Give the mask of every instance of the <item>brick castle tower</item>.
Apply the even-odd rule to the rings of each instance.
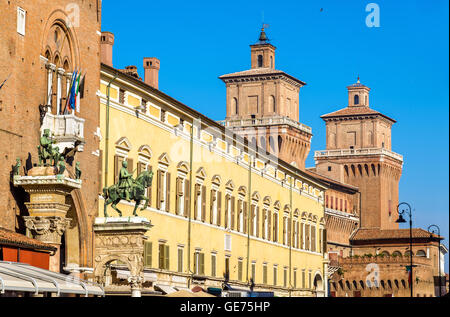
[[[361,193],[361,228],[397,229],[399,225],[395,222],[398,217],[397,213],[399,180],[401,176],[403,160],[402,156],[391,151],[391,127],[396,121],[368,107],[370,88],[360,83],[359,76],[356,84],[348,86],[348,107],[322,116],[320,117],[326,122],[326,150],[315,152],[316,172],[336,180],[358,187]]]
[[[305,83],[275,68],[275,53],[276,47],[270,44],[263,27],[258,42],[250,46],[251,50],[251,69],[244,71],[223,75],[219,77],[226,84],[227,94],[227,112],[226,119],[222,123],[228,128],[247,139],[254,144],[277,156],[281,159],[299,168],[304,169],[305,161],[310,149],[310,142],[312,135],[311,128],[299,123],[299,90]]]

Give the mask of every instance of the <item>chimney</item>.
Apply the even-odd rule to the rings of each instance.
[[[110,32],[102,32],[101,35],[100,46],[101,44],[101,61],[102,63],[112,67],[113,65],[112,61],[113,53],[114,38],[114,34]]]
[[[143,66],[145,71],[144,80],[145,83],[151,86],[156,89],[158,89],[158,75],[160,67],[160,60],[154,57],[150,57],[152,58],[144,58],[143,62]]]

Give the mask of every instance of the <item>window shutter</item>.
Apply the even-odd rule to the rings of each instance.
[[[268,216],[268,228],[267,233],[268,231],[268,237],[265,238],[270,241],[271,239],[271,230],[272,232],[271,227],[272,222],[271,215],[271,211],[269,210],[266,212],[268,213],[267,218]]]
[[[297,220],[296,225],[296,233],[297,239],[296,237],[297,242],[295,247],[298,248],[299,248],[299,240],[300,242],[299,235],[299,223]]]
[[[200,260],[199,258],[200,266],[200,275],[205,275],[205,254],[203,253],[198,254],[200,255]]]
[[[148,206],[151,206],[152,194],[152,186],[153,180],[152,178],[152,182],[148,188],[147,187],[146,193],[148,200]],[[148,166],[147,169],[152,172],[152,166]]]
[[[129,173],[133,173],[133,167],[134,167],[133,163],[133,159],[129,158],[126,159],[126,160],[128,164],[127,169]]]
[[[206,214],[206,186],[203,185],[202,188],[202,210],[201,208],[202,214],[202,221],[205,222]]]
[[[231,196],[231,229],[234,230],[235,226],[235,197],[233,196]]]
[[[159,247],[159,266],[157,266],[161,269],[164,269],[164,256],[165,246],[164,244],[160,244]]]
[[[216,257],[212,255],[211,258],[211,276],[215,277],[216,275]]]
[[[213,224],[213,217],[214,209],[213,211],[215,196],[214,198],[215,192],[215,190],[211,190],[210,193],[210,224]]]
[[[327,229],[325,229],[327,228],[323,229],[323,252],[325,252],[326,254],[327,250]]]
[[[168,245],[164,245],[164,268],[167,270],[169,270],[169,247]]]
[[[255,213],[256,206],[251,204],[250,212],[250,235],[255,235],[256,233],[254,231]]]
[[[152,242],[145,242],[144,255],[144,266],[147,267],[151,267],[152,265]]]
[[[138,162],[137,167],[137,175],[138,175],[142,172],[143,168],[143,166],[144,164],[140,162]]]
[[[243,221],[244,229],[244,233],[247,233],[248,226],[247,225],[247,219],[248,221],[247,212],[247,203],[245,202],[243,202]]]
[[[167,172],[166,175],[167,178],[166,179],[166,211],[169,212],[170,210],[170,184],[171,174]]]
[[[199,220],[201,219],[197,219],[197,215],[198,205],[200,202],[198,201],[199,199],[200,186],[199,184],[195,184],[194,199],[194,219]]]
[[[158,210],[161,209],[161,203],[163,199],[162,198],[162,179],[163,175],[161,170],[158,170],[157,173],[157,189],[156,187],[157,193],[157,205],[156,207]]]
[[[259,232],[260,226],[260,216],[259,212],[260,214],[259,208],[260,207],[256,206],[256,211],[255,209],[256,213],[256,236],[259,237],[259,236],[260,230]]]
[[[118,184],[119,176],[119,166],[121,162],[119,162],[120,158],[118,155],[115,155],[114,158],[114,184]]]
[[[220,226],[221,224],[221,192],[219,192],[221,191],[217,192],[217,226]]]
[[[225,198],[225,207],[224,224],[224,228],[226,228],[232,224],[228,224],[228,219],[229,215],[231,212],[231,210],[229,210],[229,202],[230,198],[229,195],[226,195]]]
[[[187,217],[189,217],[190,211],[190,205],[191,207],[190,200],[190,184],[189,180],[186,179],[185,182],[185,193],[184,198],[185,196],[184,216]]]
[[[300,249],[303,249],[304,248],[303,244],[304,238],[303,230],[304,232],[304,225],[302,222],[300,225]]]
[[[198,274],[198,273],[197,266],[198,268],[197,262],[199,258],[199,253],[197,252],[195,253],[194,254],[194,274]]]
[[[177,177],[176,180],[176,184],[175,207],[175,212],[178,216],[179,212],[179,205],[180,197],[182,193],[182,189],[180,192],[180,188],[182,185],[182,179],[179,177]]]
[[[283,236],[282,241],[285,246],[286,243],[286,217],[283,217]]]
[[[183,249],[179,248],[178,251],[178,262],[177,269],[178,267],[178,272],[182,272],[183,270],[182,263],[183,265]]]
[[[292,220],[290,217],[288,220],[288,233],[287,237],[288,237],[287,245],[290,246],[291,246],[292,242],[291,232],[292,232],[291,228],[292,224]]]

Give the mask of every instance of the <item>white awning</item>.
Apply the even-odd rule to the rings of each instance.
[[[78,294],[86,296],[93,295],[104,296],[104,291],[101,285],[84,280],[79,279],[73,276],[53,272],[23,263],[0,261],[0,294],[6,291],[29,292],[36,294],[47,292],[54,293],[58,296],[62,294]]]
[[[170,286],[166,285],[159,284],[155,284],[154,288],[156,289],[154,290],[160,290],[166,294],[168,294],[173,293],[178,291],[174,288]]]

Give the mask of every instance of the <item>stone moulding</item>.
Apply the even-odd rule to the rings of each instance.
[[[59,175],[51,175],[49,176],[15,176],[13,180],[14,186],[21,186],[28,187],[26,186],[47,185],[64,185],[74,189],[80,189],[82,181]]]

